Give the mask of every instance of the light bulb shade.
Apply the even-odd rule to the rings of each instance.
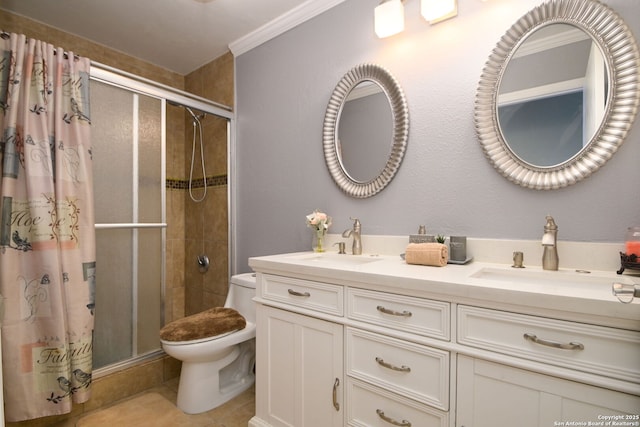
[[[431,23],[435,23],[453,17],[457,15],[457,0],[421,0],[421,13],[425,20],[429,21]]]
[[[378,5],[374,10],[375,30],[376,35],[380,38],[388,37],[398,33],[404,30],[404,8],[401,0],[388,0]]]

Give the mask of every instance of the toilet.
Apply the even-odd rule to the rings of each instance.
[[[182,362],[177,401],[177,406],[187,414],[201,413],[217,407],[243,392],[255,383],[255,304],[253,300],[255,295],[256,281],[254,272],[232,276],[225,305],[171,322],[163,327],[160,332],[162,348],[169,355]]]

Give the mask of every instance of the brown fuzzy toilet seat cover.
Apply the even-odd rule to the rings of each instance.
[[[186,341],[195,340],[212,337],[242,329],[246,326],[246,321],[244,317],[234,309],[230,308],[216,307],[169,323],[160,330],[160,339],[167,341]]]

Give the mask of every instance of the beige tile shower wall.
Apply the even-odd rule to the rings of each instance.
[[[219,185],[207,189],[207,195],[204,201],[200,203],[193,202],[189,197],[185,197],[185,207],[187,205],[185,262],[184,266],[185,276],[185,314],[189,315],[213,307],[223,305],[228,291],[228,279],[227,202],[227,186]],[[210,270],[203,274],[198,271],[196,259],[199,254],[206,254],[210,260]]]
[[[167,189],[167,229],[166,250],[165,303],[165,322],[169,322],[176,319],[184,317],[185,311],[185,279],[184,275],[185,245],[184,233],[185,227],[185,193],[183,190]]]
[[[166,194],[166,213],[167,217],[166,244],[165,309],[165,322],[184,317],[185,309],[185,283],[184,270],[185,248],[185,190],[168,188]],[[168,104],[167,109],[167,133],[166,174],[169,179],[183,180],[186,175],[185,168],[185,109]]]
[[[185,265],[185,315],[192,314],[224,303],[228,289],[228,214],[227,185],[208,186],[206,199],[200,203],[193,202],[187,194],[185,198]],[[186,76],[185,87],[187,91],[225,105],[233,106],[234,75],[232,54],[227,53]],[[208,115],[202,120],[206,173],[207,177],[227,176],[227,127],[226,120]],[[188,178],[191,160],[193,129],[191,118],[187,117],[185,124],[185,170]],[[202,275],[197,269],[196,258],[199,254],[206,254],[210,260],[210,270]],[[198,155],[200,151],[196,150],[196,157],[193,178],[203,178]],[[194,189],[194,197],[199,198],[202,194],[202,188]]]
[[[233,56],[229,51],[227,53],[204,65],[186,76],[185,81],[185,90],[189,92],[214,101],[221,104],[233,107],[234,97],[234,61]]]

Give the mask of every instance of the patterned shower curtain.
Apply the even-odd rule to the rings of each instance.
[[[2,361],[4,381],[5,416],[8,421],[17,421],[70,412],[73,404],[89,400],[92,369],[92,347],[95,276],[95,242],[89,100],[89,61],[37,40],[26,39],[24,35],[12,34],[0,40],[0,124],[3,132],[0,147],[0,289],[4,304],[2,323]]]

